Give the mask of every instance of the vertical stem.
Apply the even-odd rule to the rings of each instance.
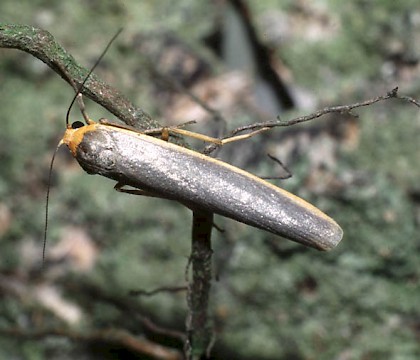
[[[210,347],[212,336],[212,328],[209,320],[208,311],[209,299],[212,276],[212,263],[211,234],[213,223],[213,214],[205,211],[198,210],[193,212],[192,245],[192,250],[190,260],[192,267],[192,282],[189,286],[188,301],[188,306],[189,310],[187,320],[187,330],[188,338],[186,346],[186,351],[188,358],[192,360],[205,359]]]

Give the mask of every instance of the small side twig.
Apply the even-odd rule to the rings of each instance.
[[[408,96],[404,96],[396,95],[395,98],[405,101],[409,103],[411,103],[420,108],[420,101],[417,100],[413,98]]]
[[[173,293],[183,291],[187,291],[189,287],[185,286],[167,286],[165,287],[160,287],[150,291],[142,290],[131,290],[129,293],[130,296],[151,296],[164,292],[169,293]]]
[[[231,131],[224,139],[230,138],[242,132],[253,131],[264,128],[286,127],[310,121],[330,113],[345,113],[357,116],[351,112],[354,109],[369,106],[379,102],[391,99],[398,99],[415,105],[420,108],[420,101],[417,100],[408,96],[400,96],[398,93],[398,87],[396,87],[386,94],[361,102],[357,102],[352,104],[329,107],[322,109],[310,114],[286,120],[282,120],[278,116],[276,120],[255,123],[239,127]],[[211,144],[205,148],[204,153],[208,154],[221,146],[216,144]]]
[[[234,136],[238,133],[249,130],[254,130],[266,127],[286,127],[309,121],[330,113],[351,113],[352,110],[357,108],[364,107],[393,98],[412,103],[420,108],[420,102],[408,96],[400,96],[398,93],[398,87],[396,87],[384,95],[380,96],[361,102],[357,102],[352,104],[329,107],[319,110],[313,113],[288,120],[281,120],[278,116],[277,121],[270,121],[251,124],[234,129],[228,137]]]
[[[267,156],[276,163],[282,168],[285,174],[286,175],[281,176],[277,176],[273,177],[274,176],[266,176],[268,177],[259,176],[263,179],[269,180],[270,179],[272,180],[277,179],[284,180],[288,179],[292,177],[292,173],[288,167],[278,158],[268,153],[267,152]]]

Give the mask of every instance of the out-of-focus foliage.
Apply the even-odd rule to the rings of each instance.
[[[251,140],[238,154],[253,159],[252,171],[263,175],[273,173],[273,164],[245,149],[253,143],[282,159],[290,141],[296,146],[294,155],[284,155],[295,176],[280,185],[309,200],[333,216],[344,229],[344,239],[338,248],[327,254],[312,251],[251,228],[219,218],[215,221],[226,229],[226,234],[215,234],[215,273],[219,276],[213,287],[212,307],[217,330],[216,357],[223,358],[222,348],[246,358],[273,359],[419,359],[420,315],[419,221],[419,160],[420,110],[405,103],[391,101],[356,111],[360,116],[340,138],[333,135],[323,119],[291,129],[275,130],[269,135]],[[0,326],[32,330],[39,328],[68,328],[85,333],[98,328],[123,327],[139,335],[144,330],[131,312],[116,310],[107,296],[135,303],[138,311],[152,317],[157,323],[183,330],[186,302],[184,293],[164,294],[136,299],[129,298],[128,290],[182,285],[189,251],[190,212],[168,201],[124,195],[112,190],[112,181],[85,174],[64,150],[59,153],[52,182],[47,252],[50,265],[42,281],[35,271],[41,260],[45,193],[50,157],[64,129],[64,115],[73,94],[69,86],[33,57],[15,50],[0,49],[0,305]],[[261,38],[271,44],[289,72],[289,85],[305,95],[316,108],[353,102],[383,94],[398,84],[400,92],[419,97],[420,77],[419,65],[407,65],[420,57],[419,7],[416,1],[270,1],[248,1]],[[49,30],[82,64],[92,64],[117,29],[123,25],[125,29],[96,72],[155,117],[164,116],[166,95],[155,90],[156,79],[151,75],[135,37],[170,33],[211,63],[215,76],[224,69],[201,41],[212,30],[221,11],[211,2],[183,1],[43,1],[21,2],[2,0],[0,7],[0,22],[32,24]],[[0,358],[42,359],[89,358],[88,351],[80,344],[57,338],[29,341],[0,337]],[[45,305],[46,294],[39,291],[42,285],[60,292],[57,303],[67,314],[61,317]],[[324,168],[314,165],[314,157],[330,143],[334,154]],[[238,109],[230,122],[241,125],[257,121],[249,111]],[[87,111],[92,118],[109,117],[99,106],[87,101]],[[312,111],[298,109],[292,114],[281,114],[284,119]],[[77,309],[71,322],[69,304]],[[72,264],[61,260],[75,253]],[[338,116],[330,120],[343,123],[348,120]],[[236,164],[247,159],[230,159]],[[71,118],[80,117],[75,109]],[[319,139],[317,133],[328,133]]]

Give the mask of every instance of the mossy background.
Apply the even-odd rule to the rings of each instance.
[[[328,133],[332,123],[349,121],[348,117],[332,116],[289,129],[278,129],[242,145],[273,149],[282,160],[282,144],[297,134],[310,134],[310,146],[298,149],[298,155],[285,157],[294,177],[280,185],[312,202],[333,216],[346,233],[340,246],[328,253],[319,253],[240,224],[215,218],[227,233],[214,235],[214,260],[217,279],[213,285],[212,306],[217,332],[215,358],[260,359],[419,359],[420,311],[419,162],[420,110],[414,106],[394,100],[357,110],[355,141],[333,136],[333,161],[323,170],[310,159],[319,149],[313,132]],[[112,181],[84,173],[63,148],[57,160],[52,182],[47,252],[54,254],[54,246],[70,234],[83,234],[94,249],[93,266],[84,272],[77,259],[50,255],[51,266],[41,282],[36,274],[41,260],[45,197],[49,162],[53,151],[64,130],[64,114],[73,95],[71,87],[38,60],[18,50],[0,49],[0,327],[33,330],[40,328],[69,328],[82,332],[111,327],[124,328],[140,336],[144,331],[131,310],[117,311],[107,295],[136,303],[137,310],[162,325],[183,331],[186,308],[185,293],[131,298],[128,290],[184,285],[184,274],[190,247],[191,212],[169,201],[124,195],[112,190]],[[383,94],[398,85],[401,93],[419,98],[420,10],[417,1],[345,2],[335,0],[299,1],[248,1],[261,39],[269,43],[292,75],[289,84],[303,90],[315,104],[311,109],[300,109],[280,114],[285,119],[326,106],[351,103]],[[96,72],[163,124],[172,122],[164,117],[164,97],[156,96],[154,80],[144,63],[149,54],[134,50],[136,35],[160,36],[170,33],[212,65],[212,77],[226,71],[225,64],[207,49],[202,41],[214,28],[223,6],[200,1],[41,1],[19,2],[3,0],[0,5],[0,22],[27,24],[47,29],[80,63],[90,67],[119,26],[125,29]],[[16,359],[119,358],[110,350],[99,353],[91,346],[56,338],[29,341],[0,337],[0,358]],[[61,298],[74,305],[83,316],[71,324],[42,303],[36,295],[40,285],[60,290]],[[273,165],[266,158],[240,159],[248,152],[228,149],[220,154],[234,163],[246,163],[246,169],[258,174],[273,173]],[[256,116],[238,108],[229,120],[228,128],[258,121]],[[93,118],[112,117],[97,105],[87,101],[88,114]],[[282,19],[288,23],[279,39],[272,35]],[[314,38],[310,25],[316,25],[321,35]],[[200,123],[193,130],[201,132]]]

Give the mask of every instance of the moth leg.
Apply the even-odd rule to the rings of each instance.
[[[167,131],[197,139],[201,140],[205,142],[213,143],[217,145],[224,145],[232,142],[244,140],[252,137],[267,130],[272,129],[269,127],[263,127],[263,128],[253,131],[249,133],[230,137],[222,139],[220,139],[201,134],[193,132],[188,130],[177,128],[167,128]]]
[[[101,118],[98,122],[103,125],[106,125],[114,127],[129,130],[138,133],[142,134],[145,132],[140,131],[137,129],[129,125],[125,124],[120,124],[112,122],[105,118]]]
[[[232,142],[244,140],[252,137],[256,135],[271,129],[271,127],[263,127],[263,128],[256,130],[246,134],[238,135],[222,139],[222,145]]]
[[[180,128],[191,123],[192,122],[188,122],[175,127],[165,127],[150,129],[146,130],[142,132],[135,129],[130,126],[112,123],[105,119],[100,119],[99,123],[120,128],[131,130],[147,135],[160,135],[162,140],[168,141],[170,132],[171,133],[177,134],[181,135],[211,143],[221,146],[232,142],[244,140],[252,137],[267,130],[271,129],[271,127],[264,127],[260,129],[255,130],[246,134],[238,135],[221,139],[212,137],[202,134]]]
[[[194,120],[190,121],[189,121],[170,127],[165,127],[147,130],[143,133],[148,134],[155,134],[160,135],[161,139],[165,141],[169,141],[169,135],[170,133],[179,134],[185,135],[191,137],[195,137],[201,139],[204,137],[213,140],[214,138],[207,137],[204,135],[189,131],[185,130],[183,132],[182,128],[188,125],[194,124],[197,122]]]
[[[88,115],[87,115],[82,93],[78,92],[77,95],[77,99],[79,107],[86,124],[91,125],[95,123],[95,121],[91,120]]]
[[[124,186],[128,186],[126,184],[118,182],[114,187],[115,190],[119,192],[134,195],[150,197],[159,198],[170,200],[175,200],[169,196],[164,196],[161,194],[155,193],[151,191],[148,191],[140,189],[125,189]]]
[[[140,134],[151,135],[160,135],[161,139],[167,141],[168,141],[169,137],[169,127],[163,127],[151,129],[143,130],[145,131],[140,131],[137,129],[131,126],[124,124],[120,124],[114,123],[105,118],[101,118],[99,121],[100,124],[114,127],[129,130]]]
[[[64,76],[73,88],[76,93],[76,99],[78,103],[81,112],[86,124],[90,125],[96,122],[90,119],[86,112],[85,104],[84,103],[82,93],[81,93],[83,86],[79,88],[71,76],[69,76],[64,66],[58,63],[54,64],[60,69],[62,76]],[[70,112],[71,107],[71,105],[69,110]],[[90,73],[88,76],[89,77]],[[67,116],[69,115],[68,113]]]
[[[213,143],[219,145],[223,145],[222,140],[202,134],[183,129],[174,127],[175,128],[168,128],[168,131],[174,133],[182,135],[204,141],[204,142],[208,142]]]
[[[161,197],[157,195],[157,194],[143,190],[139,189],[126,189],[123,187],[127,185],[119,182],[114,186],[114,189],[118,192],[130,194],[135,195],[151,197]]]

